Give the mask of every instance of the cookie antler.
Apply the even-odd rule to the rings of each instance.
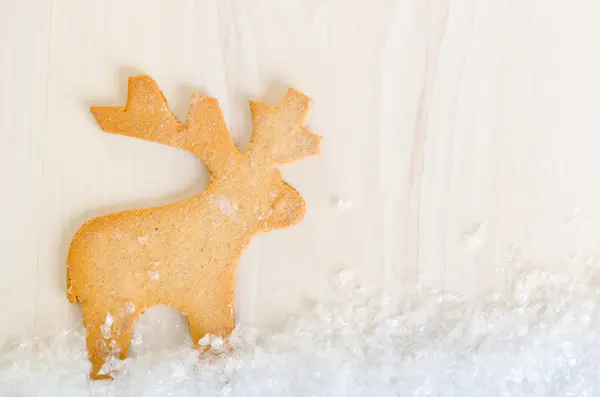
[[[180,146],[178,141],[185,128],[169,110],[166,99],[153,79],[148,76],[129,77],[127,103],[125,107],[91,107],[90,109],[103,131],[160,143],[171,146]],[[156,120],[161,120],[157,124]]]
[[[309,114],[311,99],[294,89],[288,89],[281,103],[275,107],[256,102],[250,102],[253,124],[253,131],[248,151],[249,155],[262,158],[269,163],[281,164],[295,161],[305,157],[319,154],[321,137],[304,128],[306,119]]]
[[[217,100],[212,98],[193,94],[187,125],[183,125],[169,110],[166,99],[153,79],[147,75],[129,78],[127,103],[125,107],[91,107],[92,112],[103,131],[159,143],[187,150],[199,157],[214,176],[224,164],[240,154],[235,147],[226,126]]]
[[[193,95],[187,125],[187,136],[184,137],[185,143],[181,146],[193,153],[202,160],[213,175],[217,175],[230,164],[238,159],[240,152],[235,146],[232,140],[224,119],[217,99],[195,94]]]
[[[147,75],[129,78],[127,103],[125,107],[92,107],[91,110],[103,131],[159,143],[188,150],[201,159],[213,175],[217,175],[222,168],[239,158],[240,152],[234,145],[224,120],[218,101],[213,98],[194,94],[186,125],[178,121],[168,107],[166,99],[153,79]],[[304,128],[310,107],[310,98],[294,89],[288,89],[281,103],[275,107],[256,102],[250,102],[253,124],[252,138],[246,154],[267,164],[282,164],[298,160],[305,157],[319,154],[321,137],[310,132]]]

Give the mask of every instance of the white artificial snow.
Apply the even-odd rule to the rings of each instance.
[[[221,337],[210,334],[207,334],[199,340],[198,344],[201,346],[205,347],[209,347],[209,346],[213,349],[217,351],[221,351],[225,346],[225,344],[223,338]]]
[[[467,243],[468,247],[470,251],[474,251],[480,247],[483,243],[485,238],[485,223],[480,223],[470,232],[463,235]]]
[[[120,240],[123,238],[123,233],[117,231],[113,231],[111,235],[111,237],[115,239]]]
[[[124,307],[125,311],[130,314],[134,313],[136,309],[135,306],[136,305],[132,302],[125,302]]]
[[[158,280],[160,278],[160,274],[158,272],[154,271],[148,271],[147,273],[150,279],[153,280]]]
[[[340,305],[329,307],[318,305],[306,314],[288,320],[279,331],[236,329],[223,353],[205,353],[198,359],[189,339],[183,344],[166,348],[152,347],[144,340],[136,356],[108,364],[106,369],[118,376],[115,381],[88,382],[89,367],[82,330],[54,331],[40,338],[11,340],[0,347],[0,396],[230,396],[267,397],[312,396],[316,397],[411,396],[523,396],[600,396],[600,296],[592,275],[574,279],[559,274],[531,273],[517,278],[509,295],[485,300],[469,301],[440,293],[432,293],[424,298],[405,299],[395,302],[357,287],[345,274],[341,274]]]
[[[226,215],[229,216],[233,215],[236,210],[236,208],[235,203],[231,201],[228,197],[224,196],[218,196],[218,206],[221,212],[222,212]]]
[[[348,269],[345,269],[340,271],[337,275],[336,280],[341,287],[344,287],[355,278],[354,272],[353,271]]]
[[[352,202],[350,199],[338,198],[337,197],[333,199],[333,203],[336,208],[338,212],[343,212],[350,211],[352,208]]]
[[[113,324],[113,317],[109,314],[111,313],[107,313],[105,323],[100,326],[101,333],[103,337],[108,339],[110,337],[112,324]]]

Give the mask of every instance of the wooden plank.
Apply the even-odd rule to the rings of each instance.
[[[459,72],[463,77],[455,103],[452,147],[445,147],[452,159],[447,168],[451,176],[445,195],[438,197],[447,207],[446,215],[440,213],[436,228],[445,223],[444,239],[423,244],[437,250],[442,247],[447,266],[445,285],[452,292],[477,296],[493,293],[511,293],[515,278],[533,268],[557,268],[566,273],[583,272],[596,264],[599,251],[596,237],[600,228],[600,212],[597,204],[600,192],[600,182],[596,175],[596,152],[600,143],[600,118],[595,110],[598,106],[600,47],[593,38],[600,32],[592,17],[600,10],[598,3],[584,2],[572,7],[557,1],[523,3],[516,2],[477,3],[468,57]]]
[[[524,268],[554,265],[579,273],[598,261],[597,235],[600,231],[600,184],[596,175],[600,117],[596,109],[600,90],[598,28],[594,20],[600,5],[592,1],[571,5],[558,1],[453,2],[341,1],[283,3],[149,0],[90,2],[63,0],[53,2],[0,2],[0,40],[1,181],[8,189],[1,211],[1,242],[0,315],[10,319],[2,334],[81,323],[78,312],[65,299],[65,261],[69,242],[77,229],[86,219],[112,211],[170,202],[201,191],[209,178],[203,166],[188,154],[158,145],[102,134],[86,108],[91,104],[123,104],[129,74],[149,73],[158,81],[180,119],[185,117],[191,92],[199,91],[219,98],[236,143],[244,147],[251,131],[247,99],[276,103],[291,84],[315,99],[308,126],[324,136],[322,156],[284,167],[285,177],[309,202],[305,222],[290,230],[271,232],[254,240],[241,262],[236,293],[237,321],[253,324],[280,324],[287,315],[307,308],[306,301],[326,301],[336,296],[335,274],[350,269],[361,284],[376,286],[396,296],[439,288],[469,296],[510,291],[513,278]],[[335,207],[337,198],[350,200],[346,212]]]
[[[0,337],[27,332],[33,328],[35,313],[35,296],[38,261],[40,201],[44,200],[40,190],[42,170],[44,165],[43,148],[45,129],[49,18],[50,14],[50,1],[20,1],[16,2],[0,2],[0,184],[3,196],[0,207],[0,264],[2,271],[0,278]]]

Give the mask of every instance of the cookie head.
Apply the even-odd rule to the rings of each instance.
[[[221,214],[243,229],[258,232],[290,227],[299,223],[304,218],[306,203],[296,189],[283,180],[282,173],[275,167],[260,167],[249,170],[249,166],[243,166],[226,175],[221,181],[214,184],[211,194],[214,202],[213,206],[219,209]],[[235,179],[236,183],[229,183]]]
[[[248,148],[242,155],[241,163],[246,175],[253,174],[249,188],[253,193],[245,200],[251,200],[257,209],[256,218],[259,229],[266,230],[285,228],[298,224],[305,216],[305,201],[295,189],[283,180],[282,175],[278,168],[281,165],[319,154],[322,137],[309,131],[304,124],[310,108],[310,98],[293,89],[289,89],[279,105],[272,106],[250,101],[253,125],[253,132]]]

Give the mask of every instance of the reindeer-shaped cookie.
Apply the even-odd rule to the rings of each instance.
[[[252,137],[246,150],[242,152],[235,147],[227,129],[217,100],[194,94],[186,125],[180,123],[169,110],[165,99],[155,82],[148,76],[129,78],[128,97],[126,107],[92,107],[91,110],[103,131],[156,142],[190,151],[202,160],[211,173],[211,182],[201,194],[166,206],[122,212],[93,219],[82,226],[71,243],[67,264],[68,298],[71,303],[82,302],[83,318],[87,333],[87,349],[92,366],[91,379],[111,378],[100,370],[108,358],[126,358],[135,320],[147,309],[156,305],[164,305],[177,309],[187,316],[192,339],[196,347],[204,334],[227,336],[234,327],[233,305],[235,276],[239,258],[253,236],[261,232],[292,226],[300,222],[305,214],[305,202],[295,189],[283,181],[277,166],[319,153],[321,137],[313,134],[304,128],[311,100],[294,89],[289,89],[278,107],[250,101],[253,125]]]

